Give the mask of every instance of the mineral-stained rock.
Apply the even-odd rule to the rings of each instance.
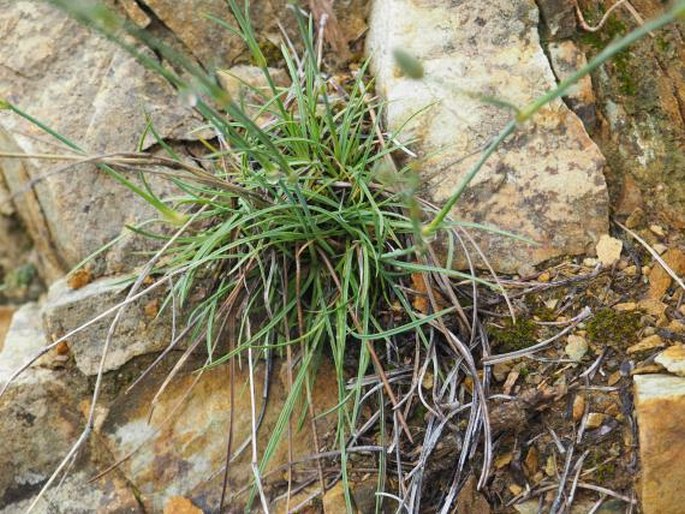
[[[230,11],[228,4],[225,0],[188,0],[181,2],[173,0],[144,0],[145,5],[180,39],[193,55],[197,58],[210,70],[229,66],[246,53],[246,45],[242,39],[215,21],[216,18],[236,29],[237,25]],[[287,18],[294,22],[293,15],[286,10],[284,0],[258,0],[249,3],[252,22],[262,39],[262,43],[269,42],[277,49],[280,36],[277,20]],[[242,2],[237,3],[242,6]]]
[[[24,305],[13,314],[6,333],[4,344],[0,350],[0,382],[4,381],[17,369],[23,365],[35,354],[47,344],[40,315],[40,306],[35,303],[29,303]]]
[[[685,502],[685,491],[682,486],[685,479],[685,466],[676,465],[685,460],[685,378],[662,375],[640,375],[634,377],[635,391],[635,402],[639,428],[641,463],[642,468],[641,485],[642,491],[641,498],[642,506],[644,514],[654,514],[680,512]]]
[[[574,35],[576,26],[575,4],[573,0],[537,0],[537,4],[540,9],[547,37],[556,40],[567,38]]]
[[[250,438],[252,411],[247,369],[236,371],[234,397],[231,405],[229,366],[218,366],[201,374],[185,372],[172,381],[156,402],[151,403],[165,377],[164,373],[150,375],[128,394],[123,394],[113,405],[102,427],[102,436],[115,458],[121,458],[136,450],[119,468],[139,492],[147,511],[160,513],[172,496],[183,496],[205,512],[216,512],[220,498],[227,439],[232,408],[233,435],[232,448],[234,453]],[[276,360],[265,416],[257,437],[258,452],[261,456],[275,428],[287,394],[286,373],[281,371],[282,362]],[[251,450],[249,445],[231,462],[228,485],[228,504],[236,508],[245,501],[245,496],[235,493],[252,481]],[[312,389],[315,412],[320,414],[337,403],[337,389],[324,382],[333,372],[328,365],[322,365],[318,372],[318,378]],[[314,450],[308,419],[300,425],[297,413],[293,419],[293,454],[295,459],[311,455]],[[285,431],[263,475],[265,488],[283,479],[282,473],[268,474],[288,461],[287,437]],[[255,410],[261,412],[264,366],[261,362],[254,377],[256,403]],[[317,420],[317,431],[320,438],[330,427],[331,416]],[[189,370],[195,370],[202,364],[195,360]]]
[[[564,80],[587,64],[585,55],[572,40],[553,42],[548,45],[550,59],[555,75],[559,81]],[[586,75],[569,89],[564,98],[583,122],[586,128],[594,128],[597,122],[594,94],[590,75]]]
[[[447,4],[404,0],[378,0],[372,9],[368,47],[380,92],[387,100],[387,116],[390,128],[395,131],[409,120],[403,138],[417,140],[415,147],[420,155],[420,173],[428,186],[426,193],[438,202],[446,201],[480,157],[480,151],[511,119],[512,113],[487,101],[486,97],[501,99],[522,107],[555,85],[554,75],[539,43],[537,28],[538,12],[533,0],[519,0],[504,3],[467,0]],[[462,197],[453,213],[456,218],[492,225],[532,239],[536,246],[479,231],[473,232],[484,253],[497,269],[512,272],[525,263],[534,264],[562,254],[586,253],[608,228],[608,199],[603,173],[604,159],[576,116],[559,100],[545,107],[528,123],[524,125],[490,158]],[[425,73],[423,79],[415,80],[400,74],[392,53],[398,47],[421,60]]]
[[[676,344],[671,346],[662,352],[655,358],[655,362],[662,365],[670,372],[681,377],[685,377],[685,345],[681,344]]]
[[[43,310],[46,330],[53,340],[61,337],[126,299],[126,285],[120,277],[97,280],[77,290],[70,289],[64,279],[55,282],[49,291]],[[171,319],[166,310],[159,317],[155,308],[157,296],[151,293],[130,304],[122,316],[112,339],[104,369],[106,371],[117,369],[136,356],[162,350],[170,343],[171,333]],[[69,347],[80,371],[87,375],[97,374],[105,341],[113,315],[103,319],[68,338]]]
[[[68,451],[80,432],[81,415],[77,408],[78,392],[65,378],[64,372],[51,371],[39,368],[31,368],[21,375],[0,400],[0,485],[0,505],[6,505],[32,496],[37,493]],[[8,377],[4,372],[0,383],[4,385]]]
[[[145,69],[115,44],[93,33],[45,2],[0,0],[0,48],[12,50],[0,52],[0,97],[15,104],[89,152],[134,151],[145,127],[147,112],[161,138],[177,139],[192,138],[187,133],[198,124],[198,119],[189,108],[181,105],[174,90],[160,77]],[[18,212],[43,256],[45,275],[51,280],[124,232],[124,223],[134,224],[154,216],[154,210],[109,176],[90,165],[82,165],[57,173],[63,162],[30,160],[19,163],[16,159],[0,158],[0,168],[10,192],[14,195]],[[61,154],[72,152],[47,134],[10,111],[0,111],[0,151]],[[120,251],[100,267],[114,270],[134,259],[130,251],[138,246],[123,240],[118,247],[128,246],[128,251]],[[172,189],[160,180],[152,180],[153,188],[163,195]],[[31,188],[27,182],[53,173]],[[144,146],[155,142],[149,133]]]

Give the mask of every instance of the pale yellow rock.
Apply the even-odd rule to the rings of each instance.
[[[600,237],[600,238],[596,246],[597,258],[604,266],[611,266],[620,259],[623,244],[622,241],[605,234]]]
[[[592,430],[600,427],[603,423],[606,418],[606,414],[596,412],[592,412],[588,414],[586,424],[586,428]]]
[[[668,348],[662,352],[655,358],[655,362],[662,365],[670,372],[681,377],[685,377],[685,345],[681,344],[677,344]]]
[[[587,352],[588,348],[588,344],[586,340],[582,337],[577,335],[569,335],[567,339],[567,344],[565,347],[565,352],[569,358],[575,361],[580,361],[584,356]]]
[[[633,302],[624,302],[626,303],[622,303],[614,305],[613,308],[614,310],[622,312],[631,312],[636,310],[637,308],[637,303]]]
[[[659,225],[655,224],[653,224],[649,226],[649,230],[654,234],[660,237],[665,237],[666,234],[664,228]]]
[[[626,352],[629,354],[633,354],[654,349],[664,345],[663,339],[659,335],[655,334],[642,339],[642,340],[637,343],[627,348]]]

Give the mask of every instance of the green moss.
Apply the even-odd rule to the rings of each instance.
[[[633,342],[640,326],[640,314],[636,312],[619,312],[609,308],[605,308],[597,312],[593,318],[587,323],[587,334],[590,342],[604,345],[624,347]]]
[[[495,328],[491,330],[490,334],[493,340],[493,344],[500,352],[504,353],[518,350],[529,347],[537,342],[536,337],[536,331],[537,327],[534,322],[528,319],[520,319],[514,324],[508,318],[502,327]]]

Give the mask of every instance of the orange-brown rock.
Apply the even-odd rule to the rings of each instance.
[[[635,403],[639,428],[640,448],[642,469],[641,496],[642,507],[645,514],[661,514],[681,512],[685,501],[685,490],[682,486],[685,481],[685,466],[681,465],[685,460],[685,378],[654,374],[634,376],[635,394]]]

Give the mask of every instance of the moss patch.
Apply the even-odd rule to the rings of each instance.
[[[536,336],[537,328],[536,324],[532,321],[528,319],[519,319],[515,324],[508,318],[502,326],[491,329],[490,334],[493,339],[493,345],[500,353],[505,353],[522,349],[529,347],[537,342]]]
[[[636,312],[618,312],[610,308],[606,308],[599,311],[587,324],[587,330],[588,340],[592,343],[608,346],[623,348],[631,344],[635,341],[637,333],[640,327],[640,314]]]

